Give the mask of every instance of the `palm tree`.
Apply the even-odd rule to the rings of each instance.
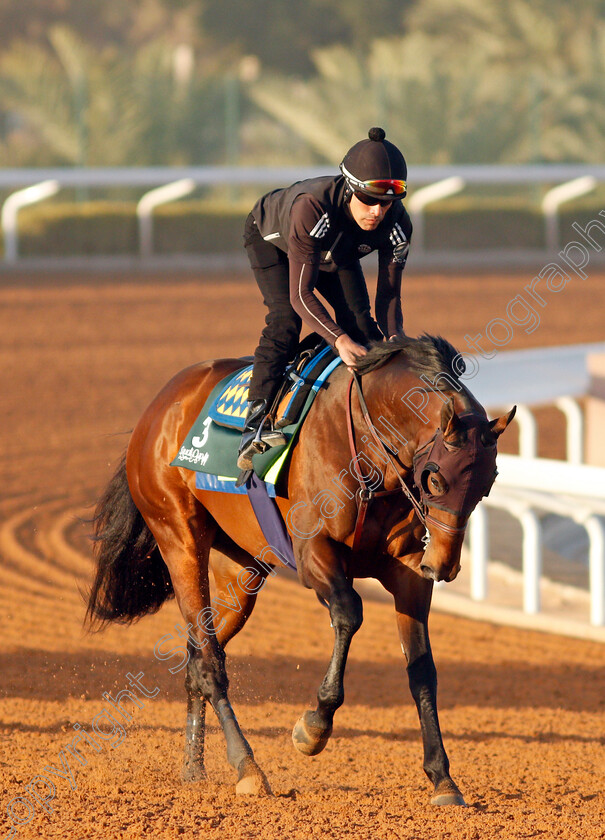
[[[341,46],[318,51],[314,57],[318,74],[308,82],[282,78],[261,79],[250,93],[257,105],[306,141],[320,159],[332,161],[374,123],[383,124],[416,162],[514,162],[570,160],[601,161],[605,153],[605,85],[605,25],[602,0],[583,0],[572,5],[562,0],[421,0],[408,17],[406,35],[375,40],[363,54]]]
[[[5,165],[34,164],[141,165],[213,162],[220,159],[224,132],[221,116],[222,86],[222,66],[218,63],[203,71],[192,64],[190,79],[176,78],[175,73],[175,48],[165,40],[154,40],[131,53],[108,47],[97,51],[65,27],[54,27],[49,34],[52,53],[35,44],[17,42],[0,58],[0,109],[19,125],[19,140],[25,139],[31,158],[27,160],[5,141],[4,148]]]

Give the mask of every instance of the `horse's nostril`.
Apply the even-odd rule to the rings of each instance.
[[[460,570],[460,565],[458,565],[452,570],[447,578],[447,582],[452,582],[457,576]]]
[[[429,566],[423,563],[420,567],[421,572],[425,578],[430,579],[434,579],[435,573],[433,569]]]

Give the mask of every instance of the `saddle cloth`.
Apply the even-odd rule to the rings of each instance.
[[[284,384],[280,389],[273,407],[276,427],[282,428],[297,422],[307,396],[315,384],[323,372],[337,358],[329,346],[323,345],[303,351],[286,371]],[[210,407],[208,413],[213,422],[231,429],[243,431],[246,419],[249,384],[252,374],[252,364],[238,372],[229,379]]]
[[[246,486],[234,487],[239,474],[237,455],[247,408],[248,385],[252,371],[252,365],[247,365],[219,382],[214,388],[171,464],[195,471],[197,489],[246,494]],[[270,495],[285,495],[283,489],[277,486],[298,431],[318,391],[342,360],[325,344],[310,359],[308,354],[301,360],[295,361],[288,370],[289,386],[280,401],[277,422],[286,439],[285,446],[271,448],[253,458],[255,473],[264,480]]]

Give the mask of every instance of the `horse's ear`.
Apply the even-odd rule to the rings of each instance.
[[[447,402],[443,404],[441,411],[441,429],[443,433],[443,437],[444,441],[454,445],[458,443],[462,429],[462,425],[455,411],[453,399],[451,397]]]
[[[506,428],[515,416],[516,410],[516,406],[514,406],[509,413],[495,419],[490,422],[490,431],[498,438]]]

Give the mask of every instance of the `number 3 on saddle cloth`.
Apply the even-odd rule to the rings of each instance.
[[[248,365],[224,378],[215,386],[185,439],[171,465],[196,471],[196,488],[229,493],[248,494],[264,534],[273,548],[277,548],[283,555],[288,547],[291,560],[287,565],[293,565],[291,545],[277,505],[270,497],[285,496],[288,456],[304,419],[310,408],[317,393],[342,360],[315,333],[305,339],[294,362],[287,369],[284,382],[271,409],[275,417],[275,426],[281,430],[286,440],[286,445],[271,448],[253,457],[254,473],[244,486],[235,487],[239,472],[237,465],[238,450],[247,410],[248,387],[252,372],[252,365]]]

